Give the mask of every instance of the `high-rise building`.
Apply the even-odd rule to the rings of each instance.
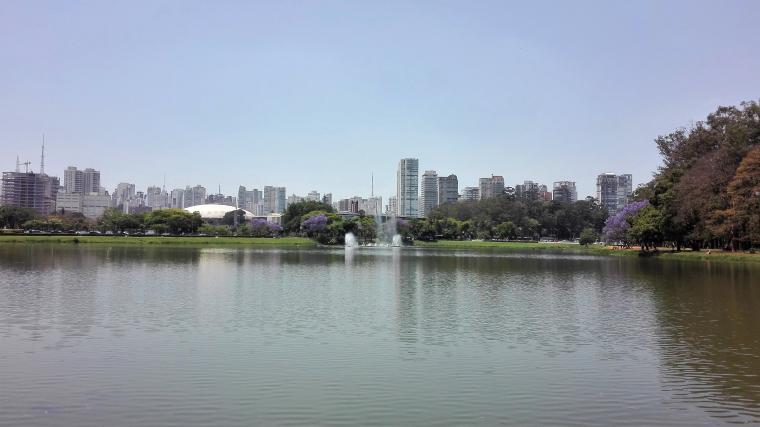
[[[390,196],[388,200],[388,204],[386,208],[386,214],[389,215],[397,215],[398,211],[398,207],[397,200],[396,196]]]
[[[618,194],[618,209],[620,209],[630,202],[632,197],[633,189],[632,174],[622,174],[618,176],[618,184],[617,188]]]
[[[82,194],[93,193],[100,193],[100,172],[88,167],[84,170],[78,170],[76,167],[70,166],[64,171],[64,191],[68,193],[78,193]]]
[[[373,216],[380,215],[382,212],[382,197],[377,196],[375,197],[371,197],[367,199],[361,199],[359,210],[364,211],[366,215]]]
[[[438,205],[438,176],[436,171],[432,170],[428,170],[423,173],[421,180],[421,188],[419,213],[424,217],[427,217],[431,210]]]
[[[112,206],[112,201],[109,195],[92,192],[81,195],[82,205],[81,211],[84,216],[91,219],[96,219],[102,217],[105,211]]]
[[[320,193],[316,191],[313,190],[308,193],[306,199],[310,201],[317,201],[317,202],[321,200],[320,197]]]
[[[172,190],[170,194],[170,201],[169,203],[171,208],[184,208],[184,198],[185,190],[180,188],[175,188],[177,189]]]
[[[415,158],[404,158],[399,161],[397,173],[397,215],[404,217],[418,217],[419,199],[419,161]]]
[[[629,201],[633,192],[632,187],[632,175],[628,174],[617,175],[613,173],[602,173],[597,178],[597,199],[601,205],[605,207],[611,214],[625,206]]]
[[[185,190],[184,197],[184,208],[200,205],[204,204],[206,199],[206,188],[200,185],[195,185],[197,186],[191,187],[187,186]]]
[[[168,198],[166,193],[161,187],[155,186],[148,186],[146,193],[146,206],[147,206],[154,210],[166,208],[168,204],[167,201]]]
[[[56,212],[61,214],[74,213],[82,213],[82,193],[70,193],[63,191],[58,191],[56,198]]]
[[[275,213],[284,213],[287,207],[286,192],[286,187],[276,187],[275,191],[276,193]]]
[[[444,178],[443,176],[438,178],[438,204],[452,203],[457,202],[459,198],[458,189],[458,179],[456,175],[452,174]]]
[[[286,203],[289,207],[289,205],[299,203],[305,201],[304,197],[298,196],[294,194],[291,194],[293,195],[287,197],[287,199]]]
[[[286,191],[286,187],[265,186],[263,193],[263,211],[265,214],[272,213],[282,213],[285,211],[287,200]]]
[[[84,192],[84,176],[83,171],[78,170],[76,167],[70,166],[64,171],[64,183],[63,188],[64,192],[72,194],[80,194]]]
[[[118,184],[114,192],[112,197],[114,202],[114,206],[118,207],[121,206],[128,206],[129,202],[135,195],[135,184],[127,183],[122,182]]]
[[[576,183],[571,181],[559,181],[553,183],[553,200],[564,203],[573,203],[577,201],[577,196]]]
[[[534,201],[548,201],[552,200],[552,195],[548,190],[547,186],[526,179],[523,184],[517,184],[515,187],[515,197],[520,199]]]
[[[83,172],[84,180],[83,178],[84,192],[85,194],[92,193],[101,193],[100,182],[100,172],[95,170],[91,168],[86,168]]]
[[[480,199],[484,199],[499,196],[504,194],[504,178],[501,176],[495,176],[493,175],[489,178],[480,178],[479,183],[479,195]]]
[[[360,204],[361,198],[357,197],[354,197],[349,199],[342,199],[338,201],[338,212],[345,213],[358,213]]]
[[[207,195],[205,202],[207,204],[213,204],[224,205],[228,206],[237,207],[237,197],[229,196],[219,193]]]
[[[363,212],[365,215],[372,216],[378,215],[382,213],[382,197],[371,197],[367,199],[357,196],[355,196],[349,199],[342,199],[337,202],[337,211],[343,213],[358,213]]]
[[[332,193],[327,193],[322,196],[322,202],[324,203],[332,206],[333,202],[333,198]]]
[[[2,179],[2,196],[0,199],[1,204],[33,209],[38,213],[42,215],[46,215],[56,210],[56,201],[59,185],[59,178],[49,176],[43,173],[23,172],[3,172]]]
[[[465,187],[463,190],[461,198],[462,201],[476,201],[480,199],[480,191],[479,187]]]
[[[261,195],[261,191],[255,188],[249,191],[248,192],[245,186],[240,186],[239,188],[237,202],[239,208],[251,211],[252,213],[255,209],[255,206],[260,203],[262,197]]]

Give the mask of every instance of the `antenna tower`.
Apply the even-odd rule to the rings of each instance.
[[[43,132],[42,139],[41,162],[40,163],[40,174],[44,174],[45,173],[44,169],[45,165],[45,135]]]

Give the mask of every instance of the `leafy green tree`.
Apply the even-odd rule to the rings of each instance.
[[[744,228],[737,219],[741,215],[729,194],[729,186],[738,172],[738,168],[746,154],[760,143],[760,104],[754,101],[743,103],[737,107],[720,107],[705,120],[697,123],[689,129],[681,129],[655,139],[663,160],[663,165],[649,185],[653,193],[649,201],[664,214],[661,229],[663,237],[679,248],[681,244],[689,244],[694,249],[732,245]]]
[[[730,221],[730,236],[746,247],[751,247],[755,244],[760,243],[760,145],[748,152],[738,167],[735,175],[728,186],[728,193],[730,204],[730,213],[732,213]]]
[[[377,237],[375,221],[374,218],[367,216],[360,216],[358,219],[357,237],[361,243],[369,243],[375,241],[376,237]]]
[[[144,216],[142,221],[143,225],[146,229],[151,229],[158,233],[169,233],[173,234],[194,233],[198,228],[202,222],[198,213],[190,213],[182,209],[161,209],[149,212]],[[122,216],[120,220],[125,219]]]
[[[296,233],[300,231],[300,227],[303,220],[303,216],[311,212],[318,211],[329,213],[334,212],[334,209],[328,204],[315,201],[304,201],[288,205],[282,217],[282,222],[285,233]]]
[[[506,221],[496,226],[495,232],[495,236],[500,239],[514,239],[516,236],[517,228],[512,221]]]
[[[43,219],[32,219],[24,222],[21,226],[22,229],[27,230],[47,230],[48,226],[47,220]]]
[[[598,239],[599,235],[594,229],[590,228],[586,228],[580,233],[579,242],[580,244],[585,246],[590,244],[594,244]]]
[[[628,232],[629,238],[640,246],[642,251],[656,250],[658,244],[663,241],[663,235],[661,231],[662,227],[663,215],[658,209],[650,204],[637,212],[634,217],[629,219],[630,225]]]
[[[20,228],[22,224],[37,217],[36,212],[32,209],[6,205],[0,206],[0,227],[15,229]]]
[[[245,211],[241,209],[226,212],[221,221],[221,223],[230,226],[234,226],[237,220],[238,225],[246,224]]]

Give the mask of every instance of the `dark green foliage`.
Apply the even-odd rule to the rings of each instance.
[[[329,213],[333,213],[334,211],[331,205],[322,202],[312,201],[303,201],[297,203],[289,204],[282,217],[282,222],[283,228],[286,233],[298,233],[300,229],[303,220],[303,216],[311,212],[318,211]]]
[[[37,217],[36,213],[33,209],[25,208],[21,208],[14,206],[9,206],[5,205],[0,207],[0,228],[6,228],[17,229],[21,227],[24,223]]]
[[[182,209],[165,209],[157,210],[142,214],[125,214],[116,209],[108,209],[98,222],[99,228],[104,231],[109,230],[115,232],[133,232],[151,230],[157,233],[184,234],[195,233],[203,223],[203,221],[198,212],[190,213]]]
[[[225,213],[221,221],[222,224],[226,225],[231,226],[235,225],[236,221],[238,226],[244,225],[246,222],[245,215],[245,211],[241,209],[236,210]]]
[[[581,232],[579,240],[580,245],[586,245],[593,244],[599,239],[599,235],[594,229],[590,228],[586,228]]]
[[[543,236],[549,236],[559,239],[576,239],[585,228],[601,230],[607,217],[607,212],[593,200],[586,200],[570,203],[519,200],[508,196],[501,196],[477,201],[445,204],[434,209],[426,220],[412,221],[411,237],[423,240],[434,238],[451,239],[469,239],[473,238],[506,240],[519,239],[537,239]]]
[[[743,103],[738,107],[720,107],[703,122],[699,122],[689,129],[680,129],[670,134],[658,137],[656,142],[663,159],[663,165],[650,183],[636,195],[642,198],[648,198],[653,208],[658,211],[657,237],[679,249],[685,244],[697,249],[704,247],[734,247],[735,242],[745,247],[751,246],[750,229],[741,224],[749,224],[737,207],[750,206],[753,201],[752,191],[744,191],[744,197],[739,204],[730,191],[731,182],[751,183],[758,179],[758,168],[747,167],[740,175],[738,167],[760,142],[760,104],[754,101]],[[656,215],[648,211],[646,215]]]

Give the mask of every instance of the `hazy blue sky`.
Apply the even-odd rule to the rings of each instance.
[[[385,198],[395,193],[395,170],[400,157],[419,157],[421,168],[459,175],[460,188],[477,184],[477,177],[500,173],[510,186],[529,178],[546,184],[565,179],[578,181],[579,197],[594,193],[596,174],[605,171],[633,173],[636,184],[647,180],[660,163],[653,138],[703,118],[717,107],[760,98],[760,1],[547,2],[467,1],[272,1],[267,3],[211,1],[49,1],[0,1],[0,142],[3,170],[13,170],[17,153],[38,168],[41,133],[47,133],[47,172],[60,175],[67,165],[98,168],[109,192],[120,180],[136,183],[139,188],[161,183],[165,172],[167,188],[198,184],[230,194],[239,186],[285,185],[298,195],[313,189],[340,197],[370,194],[370,171],[374,171],[376,192]]]

